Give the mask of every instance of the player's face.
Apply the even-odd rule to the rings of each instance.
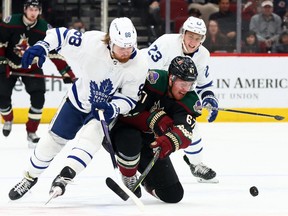
[[[40,13],[40,11],[38,7],[26,7],[28,8],[24,9],[24,13],[26,14],[26,18],[31,22],[35,22],[37,19]]]
[[[122,63],[125,63],[129,60],[132,53],[134,49],[133,47],[125,48],[120,47],[116,45],[113,45],[113,58],[117,59],[118,61]]]
[[[201,41],[203,37],[202,35],[194,33],[189,31],[185,31],[183,38],[183,40],[186,50],[184,48],[184,53],[192,53],[196,51],[201,44]]]
[[[175,99],[176,100],[181,100],[192,88],[194,82],[192,81],[184,81],[179,78],[176,78],[173,82],[172,80],[172,76],[170,76],[169,79],[169,85],[170,91],[168,91],[169,96]]]

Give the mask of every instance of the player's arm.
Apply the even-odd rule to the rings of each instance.
[[[59,28],[55,28],[47,30],[46,35],[46,36],[43,41],[39,41],[34,45],[26,50],[22,58],[22,66],[23,68],[27,68],[31,65],[34,60],[35,57],[38,57],[38,61],[37,63],[39,67],[43,67],[42,66],[49,52],[53,50],[59,51],[63,49],[65,46],[65,49],[69,49],[72,56],[73,55],[77,55],[79,52],[80,47],[82,43],[82,33],[73,29],[69,30],[63,27]]]
[[[9,31],[7,27],[6,29],[4,22],[0,22],[0,56],[0,73],[6,73],[7,76],[9,73],[8,61],[5,55],[6,49],[8,45]]]
[[[208,121],[209,122],[213,122],[216,118],[218,114],[218,109],[217,111],[218,105],[218,100],[216,96],[215,95],[214,90],[213,81],[210,74],[209,68],[208,64],[206,67],[202,69],[202,73],[199,73],[197,80],[197,83],[196,90],[202,100],[202,103],[203,107],[210,108],[209,112]]]
[[[50,59],[54,64],[59,72],[63,77],[63,82],[66,83],[72,83],[76,81],[76,77],[71,68],[65,60],[59,53],[58,55],[55,51],[55,53],[49,53],[48,57],[50,58]]]
[[[195,117],[194,117],[186,112],[182,112],[184,113],[175,114],[179,117],[173,118],[174,122],[173,126],[168,129],[166,133],[165,133],[161,136],[157,137],[153,143],[150,144],[151,148],[156,148],[161,147],[160,155],[160,159],[168,156],[173,152],[178,150],[181,149],[187,148],[192,141],[192,132],[194,128],[195,124]]]
[[[120,114],[127,114],[133,109],[134,109],[139,99],[145,82],[146,74],[148,70],[147,65],[143,62],[134,66],[138,68],[137,71],[138,73],[134,75],[130,75],[126,76],[120,89],[116,91],[109,102],[100,102],[92,104],[92,111],[99,109],[104,109],[104,114],[105,120],[109,123]],[[98,119],[97,113],[94,113],[95,118]],[[133,62],[136,63],[138,62]]]

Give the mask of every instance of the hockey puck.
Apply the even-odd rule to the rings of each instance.
[[[250,194],[255,197],[256,196],[260,193],[259,192],[256,186],[252,186],[250,189]]]

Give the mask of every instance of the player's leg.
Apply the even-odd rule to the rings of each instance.
[[[162,201],[168,203],[176,203],[182,200],[184,193],[183,188],[179,180],[172,163],[169,157],[165,158],[157,161],[146,177],[143,182],[144,188],[151,194]],[[147,146],[142,149],[141,155],[141,159],[138,170],[142,173],[152,158],[153,154],[152,150]]]
[[[94,154],[101,148],[101,143],[104,136],[101,124],[100,122],[93,118],[85,124],[79,131],[76,138],[76,144],[72,148],[64,162],[63,168],[60,173],[56,177],[52,183],[50,193],[54,198],[60,196],[64,194],[66,186],[70,183],[73,178],[75,177],[86,168],[93,158]]]
[[[140,131],[128,125],[124,124],[118,121],[111,131],[111,137],[112,141],[117,157],[117,161],[122,177],[123,183],[131,190],[135,184],[137,180],[137,175],[136,175],[140,158],[140,154],[142,146],[141,141],[142,143],[141,133]],[[141,196],[141,190],[139,186],[134,193],[139,197]]]
[[[23,76],[22,78],[24,85],[25,83],[25,88],[27,92],[30,96],[30,107],[28,113],[28,121],[26,122],[26,126],[28,145],[29,148],[35,148],[36,145],[39,141],[40,137],[37,136],[36,132],[40,123],[40,122],[42,115],[42,110],[44,105],[45,99],[45,94],[46,90],[45,83],[45,79],[43,78],[39,78],[27,77]],[[43,74],[42,69],[38,69],[33,72],[34,73],[39,74]]]
[[[0,73],[0,113],[4,121],[4,126],[3,124],[2,132],[5,137],[9,136],[10,133],[12,129],[13,118],[13,112],[11,100],[12,92],[14,87],[17,80],[17,77],[14,77],[6,78],[6,74],[4,73]]]
[[[199,125],[200,124],[196,123],[193,131],[193,135],[192,142],[184,151],[190,162],[189,166],[191,171],[193,175],[197,178],[198,182],[205,183],[216,183],[220,182],[216,178],[216,172],[212,169],[207,166],[202,162],[203,158],[203,143],[202,138],[200,134]]]
[[[69,103],[65,102],[60,108],[53,120],[48,131],[39,141],[32,155],[31,155],[27,170],[24,175],[24,178],[18,183],[10,190],[9,196],[11,200],[15,200],[20,198],[30,190],[36,183],[38,178],[48,167],[52,161],[55,156],[57,155],[67,142],[69,140],[73,139],[78,131],[82,126],[83,122],[82,121],[87,114],[81,112],[77,110]]]

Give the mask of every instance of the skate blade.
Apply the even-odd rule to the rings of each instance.
[[[214,177],[214,178],[207,180],[206,180],[202,178],[197,178],[198,183],[210,183],[215,184],[219,183],[219,180],[218,179]]]
[[[62,193],[62,189],[59,187],[55,187],[52,192],[48,193],[50,194],[50,198],[48,200],[45,204],[46,205],[53,199],[61,195]]]

